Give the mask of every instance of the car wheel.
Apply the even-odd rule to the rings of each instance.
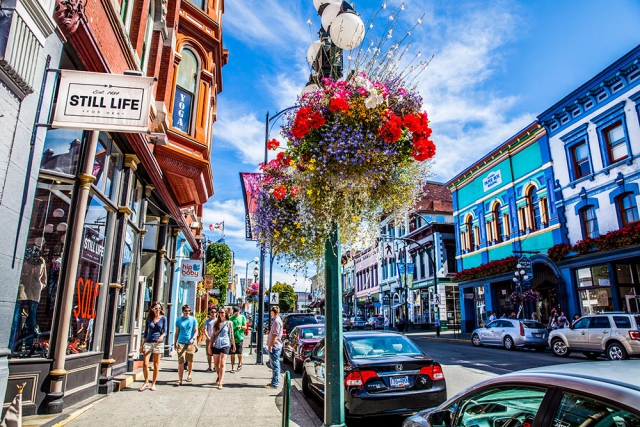
[[[551,349],[554,355],[561,357],[565,357],[569,355],[570,351],[567,346],[562,340],[562,339],[557,338],[559,339],[554,339],[551,344]]]
[[[302,391],[304,396],[307,397],[311,397],[311,393],[308,375],[304,372],[303,371],[302,378]]]
[[[476,346],[482,346],[482,343],[480,339],[478,334],[473,334],[471,340],[473,345]]]
[[[296,361],[298,359],[294,356],[292,359],[292,361],[293,369],[294,373],[298,374],[302,373],[302,366],[298,365]]]
[[[599,353],[593,352],[583,352],[584,356],[591,360],[593,360],[597,359],[600,355]]]
[[[512,337],[508,336],[507,335],[504,339],[504,347],[508,350],[515,350],[516,348],[514,341],[513,341]]]
[[[607,346],[607,355],[608,359],[613,360],[624,360],[628,359],[628,355],[625,349],[621,344],[617,342],[613,342]]]

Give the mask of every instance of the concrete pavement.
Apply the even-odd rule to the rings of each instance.
[[[177,356],[162,358],[157,385],[157,390],[153,392],[148,389],[143,392],[137,391],[143,382],[142,378],[121,391],[98,399],[89,404],[67,410],[64,416],[49,422],[45,425],[75,427],[117,425],[190,426],[233,426],[254,425],[264,427],[274,427],[282,425],[283,376],[279,390],[268,389],[264,387],[270,380],[271,372],[265,365],[257,365],[255,353],[249,356],[248,338],[245,343],[243,370],[231,374],[230,357],[228,356],[223,390],[218,390],[215,384],[216,374],[207,372],[206,350],[201,346],[195,356],[192,383],[184,382],[179,388],[172,385],[177,379]],[[322,424],[296,386],[292,386],[290,427],[318,427]]]

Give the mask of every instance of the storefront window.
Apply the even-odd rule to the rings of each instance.
[[[112,200],[116,199],[117,194],[111,194],[116,192],[116,188],[113,183],[117,176],[120,166],[121,153],[113,142],[108,133],[100,132],[97,145],[93,169],[93,174],[96,178],[95,185],[104,195]]]
[[[485,293],[484,286],[478,286],[474,288],[474,299],[476,315],[476,321],[478,326],[483,326],[486,322],[486,318]]]
[[[128,199],[129,201],[129,207],[133,212],[129,219],[133,223],[137,223],[138,213],[138,209],[139,209],[143,194],[143,188],[139,180],[133,177],[134,183],[132,186],[132,193]]]
[[[147,312],[149,308],[148,307],[151,301],[151,296],[153,293],[153,284],[155,268],[155,264],[156,254],[152,252],[143,252],[141,256],[141,260],[140,275],[143,279],[145,288],[143,289],[144,295],[143,299],[144,303],[143,311]],[[146,235],[143,242],[146,242],[147,237]]]
[[[610,286],[610,281],[609,270],[607,265],[601,265],[588,268],[577,269],[577,281],[579,287],[604,286]]]
[[[454,285],[445,285],[445,311],[447,326],[452,327],[455,325],[459,325],[461,320],[460,308],[459,291],[458,287]]]
[[[582,315],[593,314],[603,311],[613,311],[613,304],[611,288],[605,287],[597,288],[580,291],[582,307]]]
[[[60,275],[61,261],[64,248],[73,187],[71,182],[55,181],[41,178],[38,182],[24,257],[14,314],[12,321],[9,346],[12,358],[25,357],[46,357],[48,353],[50,332],[52,328]]]
[[[106,208],[105,203],[93,193],[89,196],[88,205],[83,230],[83,237],[78,264],[78,269],[74,286],[73,308],[70,329],[69,343],[66,351],[70,354],[86,352],[93,349],[94,328],[98,296],[100,292],[104,292],[103,265],[105,246],[105,235],[108,222],[112,216]]]
[[[83,130],[61,129],[48,129],[45,139],[43,154],[40,168],[44,170],[48,170],[75,176],[82,145],[83,135]]]
[[[119,293],[116,314],[116,333],[129,333],[130,310],[132,305],[132,300],[137,278],[133,277],[135,273],[135,261],[137,257],[138,239],[137,234],[131,226],[127,225],[125,234],[125,238],[122,262],[120,267],[121,271],[121,283],[122,287]]]

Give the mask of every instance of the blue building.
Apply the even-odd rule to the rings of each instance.
[[[539,295],[539,301],[526,307],[527,316],[534,310],[540,319],[546,320],[552,307],[561,304],[562,287],[559,273],[546,254],[549,248],[562,241],[560,222],[555,202],[553,170],[546,129],[538,122],[534,122],[481,158],[445,184],[452,193],[456,242],[456,256],[458,273],[453,280],[458,282],[460,295],[461,329],[468,332],[485,322],[490,313],[507,314],[518,310],[509,299],[517,287],[513,280],[517,262],[515,257],[526,256],[531,258],[533,279],[525,284]]]
[[[568,304],[562,307],[567,314],[587,314],[604,310],[640,311],[640,249],[637,245],[625,246],[625,239],[640,232],[638,208],[640,170],[640,45],[628,53],[537,117],[548,135],[555,179],[555,201],[559,214],[566,219],[561,227],[561,239],[565,246],[555,248],[557,264],[561,272]],[[617,230],[627,233],[625,238]]]

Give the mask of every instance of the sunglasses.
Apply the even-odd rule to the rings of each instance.
[[[160,310],[160,307],[155,307],[153,308],[151,309],[153,310]]]
[[[183,313],[187,313],[191,312],[191,310],[183,310]]]

